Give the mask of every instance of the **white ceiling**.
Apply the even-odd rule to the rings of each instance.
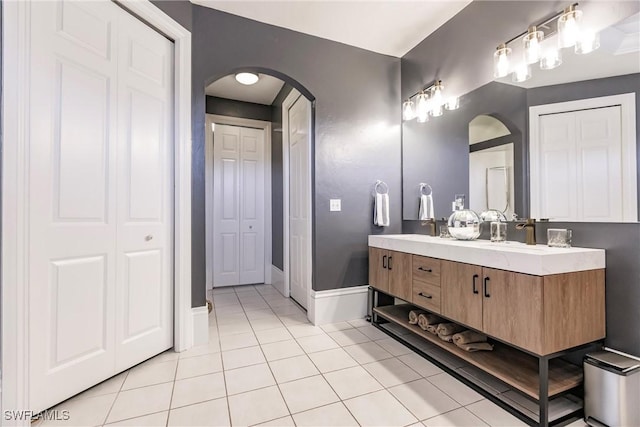
[[[242,1],[191,0],[193,3],[259,21],[372,51],[397,57],[401,57],[470,3],[472,0],[425,0],[421,1],[399,0],[355,0],[348,1],[336,0]]]
[[[237,82],[234,75],[230,75],[222,78],[214,82],[205,88],[205,92],[207,95],[247,102],[267,105],[271,105],[284,84],[283,80],[267,75],[259,74],[260,79],[256,84],[248,86]]]

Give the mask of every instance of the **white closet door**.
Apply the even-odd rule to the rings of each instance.
[[[173,343],[173,201],[173,43],[126,12],[119,15],[118,132],[118,187],[117,244],[116,249],[117,275],[116,314],[117,370],[123,370],[171,347]]]
[[[265,225],[264,200],[264,131],[255,129],[216,124],[214,135],[214,279],[214,287],[264,282],[264,229]]]
[[[163,134],[161,153],[149,153],[143,165],[137,152],[135,162],[131,153],[136,150],[149,150],[155,144],[141,145],[136,134],[152,131],[147,123],[142,129],[138,123],[147,121],[164,126],[154,134],[165,133],[172,117],[166,111],[161,119],[149,115],[150,105],[127,106],[122,99],[128,87],[141,93],[141,88],[120,73],[127,66],[132,73],[143,64],[149,64],[157,47],[140,39],[130,44],[143,53],[142,57],[123,48],[125,33],[139,34],[131,26],[151,31],[110,1],[78,2],[32,2],[31,12],[30,127],[28,152],[29,158],[28,227],[29,344],[30,410],[44,410],[130,366],[127,361],[139,361],[171,346],[171,325],[163,333],[163,345],[151,344],[133,357],[121,337],[126,333],[134,341],[144,330],[152,330],[147,314],[158,297],[150,295],[160,280],[173,280],[167,276],[168,265],[162,264],[163,273],[158,273],[158,263],[171,260],[170,215],[166,210],[171,187],[167,188],[167,146],[171,132]],[[159,250],[163,255],[162,261],[146,259],[132,264],[128,274],[123,261],[125,252]],[[161,210],[162,226],[148,230],[121,230],[131,218],[139,224],[155,222]],[[154,234],[153,247],[135,246],[120,238],[129,233],[134,241],[137,235]],[[138,114],[128,140],[122,140],[122,127],[128,108]],[[124,277],[134,277],[137,290],[123,282]],[[127,206],[131,191],[135,192],[137,206]],[[166,328],[166,317],[153,320]],[[127,318],[118,319],[125,313],[137,313]],[[145,288],[144,300],[139,294],[141,286]],[[161,297],[170,304],[171,294]],[[172,61],[169,49],[164,60]],[[130,170],[135,172],[128,176],[122,175]],[[157,195],[161,185],[163,196]],[[117,306],[129,303],[126,309]],[[155,96],[166,97],[164,92]],[[123,298],[125,288],[129,294]]]
[[[309,102],[301,95],[289,110],[289,179],[290,185],[289,230],[289,243],[290,289],[291,297],[303,307],[307,309],[307,301],[311,286],[311,254],[310,250],[311,232],[311,211],[310,207],[311,187],[310,152],[309,117]]]

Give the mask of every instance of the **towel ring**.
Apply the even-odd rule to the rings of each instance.
[[[431,186],[428,184],[424,183],[420,183],[419,186],[419,190],[421,195],[427,196],[432,195],[433,191]],[[425,189],[428,188],[429,192],[425,194]]]
[[[374,187],[374,192],[377,194],[388,194],[389,188],[388,190],[388,186],[384,181],[378,180],[377,180]]]

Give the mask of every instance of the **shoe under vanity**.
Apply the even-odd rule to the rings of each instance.
[[[579,358],[584,351],[601,347],[605,336],[605,251],[600,249],[558,248],[512,242],[495,244],[488,241],[459,241],[428,236],[404,235],[369,236],[369,282],[372,295],[372,323],[529,424],[545,426],[559,424],[582,414],[582,391],[583,373]],[[409,312],[417,308],[486,335],[493,346],[493,351],[468,352],[409,322]]]

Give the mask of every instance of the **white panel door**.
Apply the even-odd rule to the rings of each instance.
[[[127,232],[119,228],[126,223],[121,218],[128,191],[135,191],[141,202],[132,214],[147,216],[167,207],[166,200],[171,197],[165,181],[158,184],[146,182],[143,196],[140,179],[165,179],[167,164],[158,165],[149,160],[143,165],[126,162],[122,125],[126,109],[121,98],[129,82],[118,74],[129,53],[122,46],[121,33],[133,31],[126,23],[151,31],[110,1],[83,2],[32,2],[30,90],[29,177],[28,203],[29,371],[30,410],[43,410],[125,369],[118,358],[126,351],[118,339],[122,334],[121,310],[124,265],[117,252],[130,250],[118,237]],[[138,287],[157,288],[158,273],[151,256],[139,262],[133,262],[131,275]],[[146,294],[143,301],[137,288],[137,294],[127,299],[128,311],[147,313],[155,300]],[[162,345],[143,349],[130,360],[141,361],[171,346],[171,324]],[[167,254],[162,261],[170,260],[172,249],[169,235],[159,237],[162,244],[152,248]],[[147,115],[136,120],[154,120],[166,127],[172,120],[169,112],[160,119]],[[154,196],[163,186],[163,206],[153,206]],[[138,328],[142,328],[144,314],[126,320]],[[170,229],[171,216],[163,209],[163,229]],[[135,168],[137,175],[133,181],[121,174]],[[169,132],[161,143],[165,153],[171,137]],[[165,59],[172,62],[170,49]],[[143,45],[145,49],[154,50],[155,46]],[[141,167],[157,172],[141,172]],[[162,296],[170,301],[171,294]],[[159,233],[155,229],[144,233]]]
[[[308,296],[311,288],[311,253],[310,249],[311,235],[311,177],[309,121],[310,113],[308,101],[301,95],[288,111],[289,119],[289,191],[290,195],[289,212],[289,257],[290,293],[292,298],[306,309]]]
[[[214,264],[213,279],[214,287],[258,283],[264,283],[264,236],[265,228],[264,195],[264,130],[216,124],[214,135],[214,174],[213,232],[214,236],[213,253]]]

